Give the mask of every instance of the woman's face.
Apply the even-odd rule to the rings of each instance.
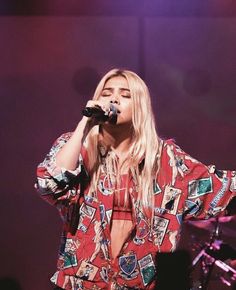
[[[107,105],[112,104],[116,107],[118,113],[117,114],[117,124],[123,124],[127,123],[131,124],[132,122],[132,100],[130,90],[126,78],[121,76],[116,76],[111,78],[106,82],[99,98],[99,100],[101,100],[103,104]]]

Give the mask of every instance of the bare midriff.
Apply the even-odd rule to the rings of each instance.
[[[132,220],[126,219],[113,219],[112,223],[111,234],[111,244],[112,256],[113,260],[117,257],[121,250],[124,244],[131,232],[133,225],[133,224]]]

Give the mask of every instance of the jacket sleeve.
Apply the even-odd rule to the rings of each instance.
[[[169,151],[170,162],[169,162],[172,167],[172,183],[181,184],[182,190],[185,197],[185,203],[183,216],[185,220],[189,218],[206,219],[221,214],[223,216],[225,209],[231,200],[236,194],[236,172],[227,170],[218,170],[215,165],[206,166],[186,153],[172,141],[167,143],[167,152]]]
[[[37,168],[37,182],[35,186],[40,196],[48,202],[53,205],[57,205],[75,200],[78,196],[80,189],[80,184],[85,182],[88,178],[84,165],[84,160],[87,155],[85,149],[82,147],[81,153],[78,160],[76,169],[72,171],[59,167],[56,163],[55,157],[57,153],[71,137],[72,133],[66,133],[59,137],[54,143],[51,149],[42,163],[39,164]]]

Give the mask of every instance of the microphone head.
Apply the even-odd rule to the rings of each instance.
[[[112,104],[110,106],[110,112],[112,112],[111,116],[109,118],[109,123],[114,124],[118,123],[117,122],[117,111],[118,111],[116,107]]]

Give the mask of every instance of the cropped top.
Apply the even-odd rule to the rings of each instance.
[[[129,191],[133,189],[131,188],[127,188],[127,184],[129,176],[128,174],[123,174],[125,175],[121,175],[119,188],[115,190],[114,195],[113,212],[113,216],[111,217],[115,220],[132,220],[132,203],[130,193]]]

